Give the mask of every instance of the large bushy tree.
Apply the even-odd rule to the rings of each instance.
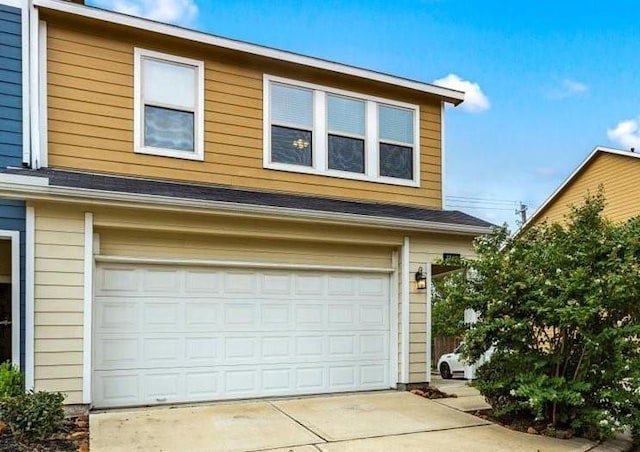
[[[640,431],[640,216],[622,224],[613,224],[603,217],[604,198],[601,193],[586,198],[583,205],[572,209],[564,224],[542,224],[512,238],[503,228],[476,241],[477,258],[465,262],[469,270],[464,274],[452,275],[444,286],[446,299],[461,308],[470,307],[480,314],[481,320],[465,332],[465,355],[472,362],[491,346],[496,347],[491,361],[479,369],[477,386],[493,407],[497,416],[505,418],[523,417],[555,429],[570,429],[593,438],[601,438],[630,427],[637,438]]]

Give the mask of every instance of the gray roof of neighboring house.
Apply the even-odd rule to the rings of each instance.
[[[155,180],[52,169],[41,169],[37,170],[13,168],[2,170],[2,172],[31,176],[48,177],[50,186],[79,188],[112,192],[139,194],[188,199],[192,199],[261,206],[266,206],[324,212],[331,212],[380,217],[490,228],[495,225],[459,211],[415,207],[395,204],[351,201],[322,197],[232,188],[212,185],[201,185]]]

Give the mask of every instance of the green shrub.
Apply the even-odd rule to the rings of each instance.
[[[0,364],[0,399],[11,397],[18,396],[24,393],[24,377],[17,367],[9,361]]]
[[[63,425],[64,415],[63,405],[64,395],[60,393],[36,392],[30,392],[0,400],[0,417],[11,429],[14,435],[20,440],[24,439],[33,440],[44,440],[61,431]]]
[[[464,353],[466,361],[475,362],[493,345],[496,351],[489,362],[479,369],[477,387],[493,406],[498,417],[523,417],[530,422],[548,426],[553,430],[571,429],[579,435],[600,439],[628,429],[640,441],[640,236],[640,216],[623,223],[612,223],[603,218],[604,198],[601,193],[587,198],[582,206],[573,208],[563,224],[545,224],[534,226],[513,238],[503,229],[476,240],[476,259],[467,261],[468,274],[452,275],[442,287],[450,304],[476,311],[481,320],[467,327]]]

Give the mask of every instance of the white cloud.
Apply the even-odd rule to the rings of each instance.
[[[640,115],[638,118],[625,120],[620,122],[613,128],[607,130],[607,135],[610,140],[620,145],[625,149],[634,148],[640,151]]]
[[[198,8],[194,0],[96,0],[95,5],[101,8],[107,9],[130,15],[137,16],[156,21],[186,26],[193,24],[198,14]]]
[[[482,90],[478,83],[464,80],[455,74],[450,74],[445,77],[435,80],[433,84],[448,88],[465,92],[465,100],[459,107],[469,112],[481,112],[490,109],[490,102],[488,98]]]
[[[572,97],[578,97],[587,94],[589,90],[589,86],[584,83],[577,81],[569,79],[564,79],[557,87],[552,88],[547,91],[547,97],[551,99],[564,99]]]

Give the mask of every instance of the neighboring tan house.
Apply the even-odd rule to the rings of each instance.
[[[636,216],[640,214],[640,155],[632,151],[621,150],[602,147],[596,147],[578,167],[541,206],[530,218],[523,228],[545,221],[554,222],[561,222],[569,212],[572,205],[577,206],[581,204],[588,193],[595,194],[602,187],[606,202],[604,214],[607,218],[613,221],[623,221]]]
[[[2,169],[0,191],[1,198],[26,200],[26,386],[67,393],[66,403],[102,408],[240,398],[397,388],[430,381],[428,290],[418,288],[419,268],[429,277],[431,262],[450,252],[471,256],[473,238],[490,230],[490,224],[460,212],[442,210],[443,106],[463,102],[463,93],[433,85],[232,40],[58,0],[35,0],[29,12],[30,30],[31,125],[40,135],[24,151],[27,167]]]

